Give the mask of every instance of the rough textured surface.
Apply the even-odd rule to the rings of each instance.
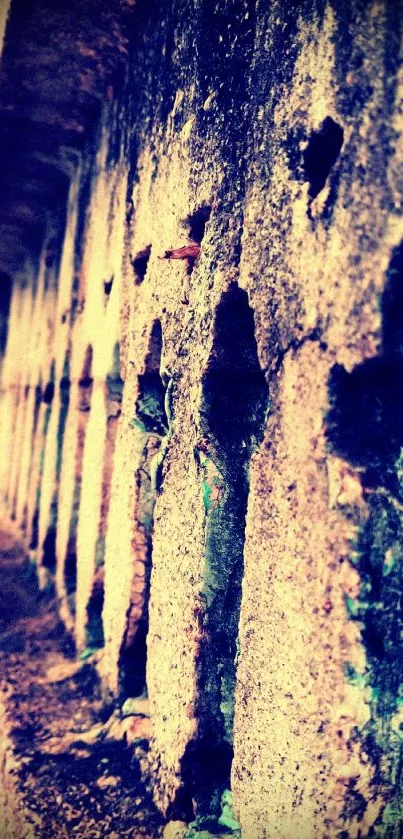
[[[149,699],[152,741],[142,765],[157,803],[171,821],[171,833],[189,823],[186,839],[229,832],[245,839],[399,836],[401,829],[401,490],[402,404],[399,390],[402,368],[402,136],[401,3],[323,3],[197,2],[137,3],[129,29],[125,72],[117,93],[106,94],[96,137],[88,137],[70,185],[60,269],[44,248],[35,280],[14,283],[2,377],[1,447],[14,455],[1,474],[3,499],[29,539],[42,585],[55,584],[62,617],[84,655],[94,655],[108,700]],[[28,352],[21,347],[20,334],[30,332]]]

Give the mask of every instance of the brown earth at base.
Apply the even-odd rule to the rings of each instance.
[[[0,839],[68,838],[87,839],[109,838],[156,839],[162,835],[163,823],[142,783],[136,757],[125,741],[123,721],[102,703],[98,680],[93,665],[74,659],[74,648],[56,613],[55,602],[40,595],[35,588],[29,562],[20,544],[6,531],[0,528],[0,572],[2,580],[2,631],[0,637],[0,707],[1,729],[0,752]],[[144,752],[148,742],[140,741],[133,751]]]

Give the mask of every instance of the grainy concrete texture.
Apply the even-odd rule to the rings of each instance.
[[[145,698],[152,731],[141,765],[158,807],[171,822],[166,837],[202,837],[228,832],[248,839],[357,839],[364,837],[400,838],[402,827],[403,654],[402,639],[403,252],[403,4],[396,2],[213,0],[110,2],[98,18],[93,0],[60,8],[32,2],[32,25],[22,16],[22,0],[12,0],[3,56],[0,106],[8,121],[0,136],[5,168],[2,270],[0,464],[2,497],[7,514],[16,520],[35,559],[41,587],[54,587],[61,615],[80,652],[99,669],[106,702]],[[47,88],[46,77],[63,44],[67,65]],[[30,121],[26,142],[21,118]]]

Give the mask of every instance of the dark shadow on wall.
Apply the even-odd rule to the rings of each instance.
[[[104,451],[99,528],[95,552],[95,572],[91,595],[87,608],[86,641],[88,647],[92,649],[99,648],[104,645],[104,636],[102,614],[104,599],[104,576],[105,542],[107,524],[111,495],[111,486],[113,470],[113,461],[123,393],[124,383],[120,375],[120,345],[118,341],[114,347],[111,369],[107,375],[104,390],[106,414],[106,433]]]
[[[135,561],[143,566],[144,575],[140,586],[140,579],[134,580],[131,602],[127,615],[126,629],[120,654],[119,665],[120,692],[123,697],[144,695],[147,691],[146,675],[147,655],[147,639],[149,619],[148,611],[152,562],[152,542],[154,522],[154,510],[157,494],[162,482],[163,457],[169,432],[169,421],[166,411],[166,392],[169,385],[160,372],[163,346],[163,335],[160,321],[156,320],[151,329],[148,352],[144,364],[144,372],[138,376],[138,393],[135,405],[135,416],[132,424],[141,434],[142,449],[140,463],[136,473],[135,515],[137,522],[136,528]]]
[[[201,439],[195,453],[201,480],[206,515],[205,534],[205,562],[203,594],[204,613],[201,620],[196,711],[198,719],[198,736],[188,747],[182,762],[182,777],[191,797],[196,803],[197,823],[206,829],[218,830],[224,791],[230,788],[238,626],[240,612],[246,516],[249,490],[249,463],[252,454],[262,442],[269,403],[268,388],[258,359],[253,316],[246,292],[233,283],[222,296],[215,315],[213,347],[202,383],[202,404],[200,410]]]
[[[59,486],[61,473],[63,441],[70,401],[70,363],[69,354],[67,354],[65,360],[63,370],[63,374],[59,384],[60,402],[59,417],[57,435],[56,472],[56,484],[51,503],[50,522],[43,542],[42,551],[42,565],[49,570],[54,572],[56,568],[56,541],[58,514],[59,492]]]
[[[35,550],[38,548],[38,532],[42,482],[47,435],[51,415],[55,383],[55,363],[52,362],[48,381],[44,389],[42,396],[42,403],[44,407],[44,412],[42,431],[40,429],[41,439],[40,444],[39,467],[37,480],[37,484],[35,490],[36,497],[31,529],[31,536],[30,549]],[[38,411],[38,421],[39,423],[40,405]]]
[[[41,378],[35,388],[34,412],[32,429],[31,446],[31,454],[29,468],[29,473],[28,486],[31,486],[32,473],[34,465],[35,443],[36,435],[37,433],[40,408],[42,401],[42,393]],[[28,523],[28,497],[27,497],[24,504],[21,528],[23,533],[26,534]]]
[[[92,347],[88,346],[86,352],[81,376],[78,382],[77,395],[77,409],[79,413],[75,457],[74,493],[70,518],[69,535],[64,567],[64,577],[67,595],[74,595],[76,589],[77,573],[77,537],[79,510],[80,505],[83,462],[86,432],[91,406],[91,399],[93,386],[92,369],[93,351]],[[73,613],[74,611],[74,603],[73,598],[69,597],[68,601]]]
[[[385,789],[389,790],[389,806],[377,821],[386,835],[397,835],[395,829],[401,822],[402,802],[401,785],[395,782],[403,773],[401,742],[393,729],[393,715],[401,708],[403,675],[403,615],[402,602],[403,580],[403,342],[403,243],[393,251],[381,300],[383,334],[380,354],[357,365],[350,373],[340,364],[333,368],[329,380],[329,410],[327,418],[327,436],[330,451],[346,460],[359,471],[368,513],[364,520],[360,522],[351,561],[359,572],[361,583],[359,597],[355,600],[346,599],[346,607],[351,620],[358,620],[367,655],[366,686],[371,696],[371,720],[366,729],[364,747],[376,767]],[[345,675],[349,682],[363,684],[353,667],[348,667]],[[386,754],[388,761],[381,770],[380,756]]]
[[[403,244],[394,250],[388,270],[385,287],[381,300],[382,322],[382,348],[378,356],[367,359],[349,372],[341,365],[336,365],[332,368],[329,380],[329,399],[330,407],[327,418],[327,436],[330,449],[363,470],[363,485],[370,487],[382,487],[403,500],[401,481],[396,465],[403,443],[403,389],[401,385],[403,378]]]
[[[344,136],[344,132],[341,126],[336,123],[330,116],[327,116],[317,131],[313,131],[303,153],[303,166],[305,179],[309,184],[309,189],[308,194],[311,199],[314,200],[324,187],[332,169],[338,158],[343,144]]]
[[[138,252],[135,257],[133,257],[131,261],[133,269],[134,277],[134,285],[141,285],[144,281],[146,277],[149,261],[151,254],[151,245],[147,245],[144,249]]]

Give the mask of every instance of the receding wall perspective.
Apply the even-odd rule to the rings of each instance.
[[[119,711],[130,699],[139,710],[132,744],[147,788],[165,821],[165,839],[203,839],[231,835],[239,839],[398,839],[402,832],[403,706],[403,243],[403,4],[386,0],[293,2],[112,0],[104,4],[12,0],[5,29],[0,84],[0,491],[3,518],[23,540],[42,592],[53,601],[75,651],[100,680],[103,707]]]

